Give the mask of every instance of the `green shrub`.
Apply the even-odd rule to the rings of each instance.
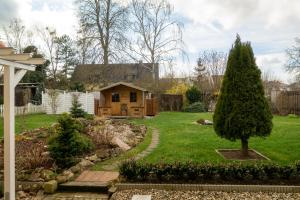
[[[205,112],[206,110],[203,104],[204,103],[199,102],[195,102],[195,103],[188,105],[185,107],[184,107],[183,111],[186,112]]]
[[[55,160],[57,165],[62,168],[72,166],[76,161],[76,157],[88,152],[92,150],[94,146],[88,138],[80,133],[82,131],[82,127],[80,123],[67,114],[64,114],[58,119],[59,125],[58,129],[55,135],[51,137],[48,143],[49,145],[49,149],[51,157]]]
[[[140,163],[132,160],[121,163],[120,170],[120,174],[128,181],[132,182],[145,181],[168,182],[189,182],[193,181],[198,183],[214,181],[223,182],[232,182],[255,183],[268,183],[272,182],[276,183],[279,181],[287,182],[292,180],[298,180],[300,173],[300,166],[299,162],[294,165],[281,166],[273,163],[228,163],[218,164],[204,163],[200,164],[192,163],[162,163],[155,164],[149,163]]]
[[[72,106],[70,110],[70,112],[73,118],[82,118],[86,116],[86,112],[80,107],[83,106],[79,103],[78,96],[74,94],[72,97]]]
[[[189,104],[193,104],[193,103],[201,101],[201,93],[199,89],[197,87],[193,86],[191,87],[187,90],[185,94],[187,99],[189,103]]]

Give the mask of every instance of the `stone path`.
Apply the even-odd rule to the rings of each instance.
[[[138,160],[143,158],[150,154],[157,146],[159,142],[159,131],[157,129],[153,129],[152,135],[152,139],[150,145],[143,151],[137,155],[132,159]],[[102,166],[103,169],[108,171],[117,170],[119,166],[123,160],[121,161],[116,161],[112,163]]]
[[[57,193],[53,195],[46,196],[43,200],[108,200],[109,198],[109,196],[105,194],[89,193],[72,192],[72,193],[63,192],[61,193]]]

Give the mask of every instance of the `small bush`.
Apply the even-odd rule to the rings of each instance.
[[[185,112],[205,112],[206,110],[203,104],[204,103],[198,102],[196,102],[187,106],[182,110]]]
[[[189,103],[192,104],[201,100],[201,93],[199,89],[197,87],[193,86],[187,90],[185,96],[186,94],[186,97]]]
[[[56,134],[49,140],[49,149],[51,157],[55,160],[57,165],[60,167],[68,167],[72,165],[76,162],[76,157],[88,152],[92,150],[94,146],[89,139],[85,136],[80,134],[82,127],[80,123],[67,114],[63,114],[58,120],[59,124],[59,127]]]
[[[71,114],[73,118],[82,118],[86,116],[86,112],[80,107],[82,106],[79,102],[78,97],[77,95],[73,95],[72,98],[72,106],[70,110]]]
[[[276,164],[270,163],[231,163],[217,164],[205,163],[201,164],[191,163],[174,163],[170,164],[164,163],[155,164],[145,163],[141,163],[131,160],[123,163],[120,167],[120,173],[127,181],[136,182],[143,180],[143,181],[170,182],[194,182],[199,183],[215,181],[222,182],[264,183],[266,182],[270,183],[271,182],[278,183],[279,180],[285,182],[298,179],[300,175],[300,166],[299,162],[294,165],[281,166]]]

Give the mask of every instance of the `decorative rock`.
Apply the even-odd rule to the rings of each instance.
[[[117,137],[114,137],[111,142],[113,144],[119,147],[123,150],[126,151],[132,148],[127,144],[125,143]]]
[[[57,187],[58,185],[56,180],[53,180],[49,181],[44,184],[44,189],[45,193],[50,193],[48,194],[54,193],[57,189]]]
[[[44,197],[44,191],[43,190],[39,190],[36,195],[35,200],[42,200]]]
[[[74,173],[70,172],[72,171],[66,170],[62,173],[63,176],[67,176],[66,177],[68,181],[74,178]]]
[[[78,165],[74,165],[76,166],[73,166],[69,169],[71,172],[76,173],[81,171],[81,167]]]
[[[88,160],[82,159],[82,160],[78,165],[84,168],[84,167],[88,167],[94,165],[94,163]]]
[[[204,124],[207,125],[213,125],[213,122],[209,120],[204,120]]]
[[[86,157],[86,161],[87,160],[94,162],[98,159],[97,155],[96,154],[89,157]]]
[[[18,191],[17,193],[17,197],[20,198],[26,198],[27,196],[25,192],[23,191]]]
[[[109,152],[106,150],[98,150],[96,151],[97,157],[98,157],[102,159],[104,159],[110,156]]]
[[[68,181],[67,176],[60,175],[56,177],[57,182],[60,184],[60,183],[64,183]]]
[[[49,153],[51,152],[47,151],[40,154],[43,156],[49,156],[51,154]]]
[[[31,181],[36,182],[43,181],[45,180],[41,178],[41,174],[39,173],[33,172],[30,176],[28,180]]]
[[[46,181],[52,180],[55,176],[54,172],[50,170],[49,170],[46,169],[42,170],[41,174],[41,178],[42,178]]]

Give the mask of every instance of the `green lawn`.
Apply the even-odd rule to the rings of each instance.
[[[224,159],[220,155],[216,153],[215,149],[232,148],[240,148],[240,141],[232,142],[218,137],[215,133],[212,126],[203,126],[193,123],[198,119],[203,118],[212,120],[212,114],[208,113],[196,113],[168,112],[162,112],[159,115],[152,119],[145,119],[135,120],[136,123],[143,123],[150,127],[156,127],[160,132],[160,142],[157,148],[149,156],[145,158],[145,161],[150,162],[158,162],[162,161],[166,162],[183,161],[205,162],[209,161],[214,163],[219,162],[224,162]],[[279,116],[275,116],[273,120],[274,126],[271,136],[265,139],[261,138],[251,138],[249,141],[249,147],[258,151],[277,163],[282,164],[292,163],[300,159],[300,117],[290,116],[283,117]]]
[[[16,134],[18,134],[22,132],[22,131],[36,129],[34,128],[46,127],[51,125],[57,121],[57,115],[36,114],[35,114],[30,114],[32,115],[18,116],[16,118]],[[0,118],[0,137],[4,136],[3,135],[3,118]]]

